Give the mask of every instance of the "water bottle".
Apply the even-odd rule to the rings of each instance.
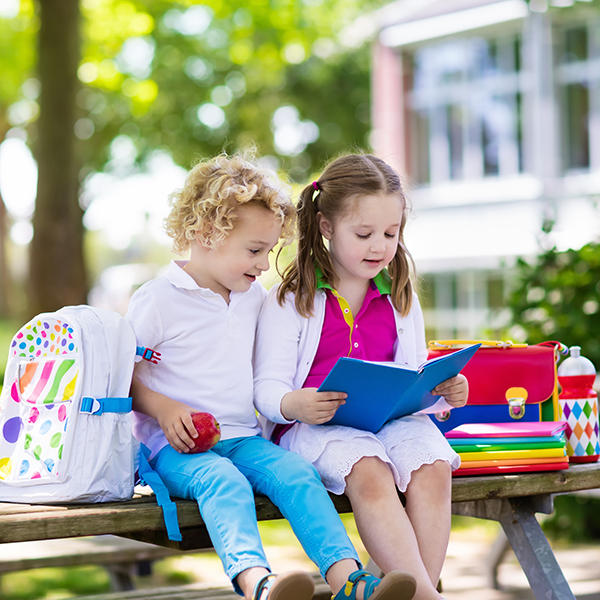
[[[600,453],[598,414],[598,397],[593,388],[597,371],[591,361],[580,354],[581,348],[573,345],[570,349],[570,356],[563,361],[558,368],[558,379],[562,389],[559,400],[561,419],[567,422],[567,452],[569,456],[569,461],[575,463],[585,463],[598,461]]]

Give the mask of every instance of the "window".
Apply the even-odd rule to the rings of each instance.
[[[556,78],[561,117],[562,155],[562,162],[564,171],[587,170],[592,166],[591,150],[592,144],[590,125],[593,114],[594,94],[600,80],[598,65],[600,58],[600,51],[593,41],[597,35],[591,35],[593,31],[597,34],[598,25],[594,23],[588,31],[588,25],[571,27],[559,33],[559,54],[556,71]]]
[[[413,176],[422,184],[516,174],[522,170],[520,51],[520,37],[511,37],[489,40],[481,38],[464,39],[422,48],[413,55],[413,85],[408,100],[411,113],[411,137],[415,166]]]

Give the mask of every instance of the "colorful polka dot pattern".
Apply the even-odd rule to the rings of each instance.
[[[37,480],[41,482],[56,481],[59,476],[65,433],[73,405],[71,401],[75,390],[79,368],[77,343],[73,329],[66,323],[54,318],[37,319],[24,326],[13,338],[8,358],[16,366],[12,383],[5,382],[8,389],[3,394],[0,410],[0,479],[9,482]]]
[[[39,319],[24,326],[13,338],[10,350],[13,356],[32,358],[37,358],[63,354],[77,351],[73,337],[73,329],[67,324],[55,319]]]

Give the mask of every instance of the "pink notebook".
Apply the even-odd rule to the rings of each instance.
[[[473,423],[461,425],[445,433],[446,438],[452,438],[507,437],[529,437],[552,436],[565,430],[567,423],[560,421],[544,421],[540,422],[517,422],[495,423]]]
[[[526,472],[551,471],[568,469],[569,465],[568,461],[563,463],[552,463],[529,465],[496,466],[490,467],[483,467],[471,469],[460,469],[453,471],[453,476],[457,477],[475,475],[500,475],[513,473]]]

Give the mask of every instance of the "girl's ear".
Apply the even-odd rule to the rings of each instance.
[[[317,218],[317,222],[321,235],[326,238],[324,239],[331,240],[333,228],[329,220],[319,211],[316,216]]]

